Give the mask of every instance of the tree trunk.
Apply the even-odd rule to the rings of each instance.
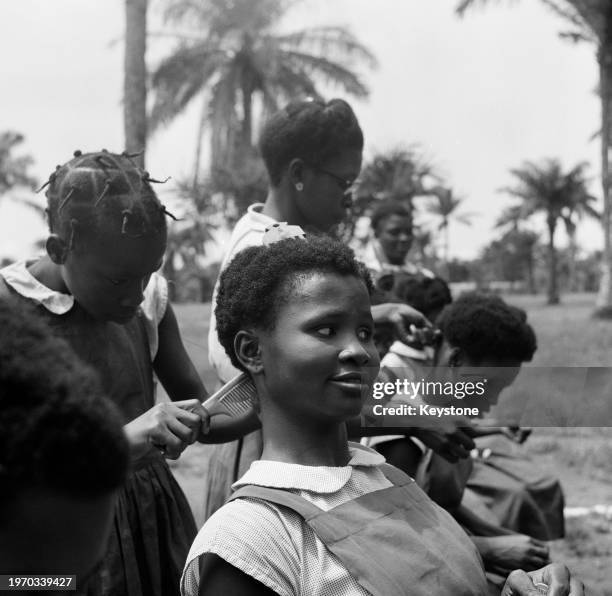
[[[443,256],[445,269],[445,273],[447,281],[451,280],[450,279],[449,251],[449,222],[447,218],[444,218],[443,228],[444,232],[444,251]]]
[[[242,131],[242,141],[244,145],[243,149],[247,152],[252,146],[252,130],[253,126],[252,121],[252,112],[253,92],[250,83],[244,83],[242,89],[243,116]]]
[[[146,47],[147,0],[125,0],[125,13],[126,17],[124,71],[124,125],[125,147],[128,152],[143,152],[137,159],[144,168],[144,151],[146,147],[146,135],[147,131],[146,120],[147,76],[145,59]]]
[[[574,292],[578,291],[578,285],[576,261],[578,249],[576,239],[576,234],[575,230],[570,232],[568,230],[569,240],[568,255],[569,259],[568,266],[568,287],[570,292]]]
[[[612,318],[612,246],[611,213],[612,209],[610,191],[610,147],[612,107],[612,9],[607,10],[604,36],[598,54],[598,59],[600,75],[600,89],[602,120],[601,137],[601,156],[602,186],[604,205],[602,221],[604,240],[604,248],[602,258],[602,271],[595,315],[604,318]]]
[[[548,220],[549,240],[548,250],[549,268],[548,293],[547,303],[550,305],[558,304],[559,302],[558,282],[557,257],[554,241],[554,237],[556,226],[556,221],[552,220]]]
[[[194,193],[194,197],[198,187],[201,159],[203,136],[203,132],[208,115],[208,98],[204,95],[197,133],[194,166],[192,186]]]
[[[527,275],[528,288],[528,292],[533,295],[536,294],[535,278],[534,273],[534,259],[533,253],[528,256],[526,261]]]

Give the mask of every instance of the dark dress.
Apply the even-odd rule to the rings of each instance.
[[[196,534],[196,526],[187,500],[173,477],[165,460],[153,447],[147,455],[134,463],[128,478],[118,497],[113,527],[103,562],[89,582],[85,593],[90,596],[178,596],[181,573],[191,544]],[[76,304],[65,314],[57,315],[42,307],[37,308],[56,334],[69,342],[79,357],[98,372],[107,395],[118,407],[126,424],[154,406],[153,372],[146,330],[141,313],[125,325],[96,321]],[[32,300],[22,296],[6,284],[0,275],[0,297],[10,294],[31,304]]]
[[[521,452],[520,448],[504,437],[487,437],[477,440],[480,447],[487,446],[490,450],[490,456],[475,460],[473,470],[467,481],[467,487],[480,497],[483,501],[494,513],[503,527],[546,541],[564,538],[564,496],[562,488],[557,478],[541,472],[532,460]]]

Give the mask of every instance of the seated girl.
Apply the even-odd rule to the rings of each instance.
[[[488,578],[502,584],[505,577],[517,564],[533,570],[548,561],[548,549],[541,540],[548,537],[546,522],[542,509],[528,491],[518,488],[520,480],[504,472],[505,463],[512,460],[506,456],[487,474],[499,482],[487,482],[483,470],[478,475],[482,485],[484,500],[474,496],[460,506],[475,466],[482,467],[482,463],[469,460],[449,464],[429,450],[424,453],[416,441],[400,437],[391,437],[395,439],[375,446],[389,462],[411,475],[433,500],[452,513],[472,535],[484,560],[486,569],[495,572]],[[536,348],[536,339],[523,311],[507,304],[497,296],[475,293],[462,295],[454,304],[445,308],[437,321],[444,339],[436,346],[432,359],[403,345],[393,347],[381,362],[381,376],[387,382],[397,378],[424,379],[431,381],[456,381],[469,374],[467,381],[487,378],[483,397],[458,402],[451,398],[455,405],[477,405],[481,414],[496,403],[502,390],[513,382],[523,362],[531,360]],[[504,490],[502,504],[514,512],[515,526],[505,526],[487,506]],[[523,477],[535,477],[533,462],[515,458],[514,465],[524,468]],[[561,498],[557,502],[557,518],[563,519],[562,489],[550,478],[547,485],[554,483]],[[415,400],[441,406],[441,396],[419,396]],[[486,434],[488,429],[479,429]]]
[[[257,389],[263,432],[263,455],[236,484],[234,496],[206,522],[192,546],[181,580],[182,595],[367,595],[449,595],[487,594],[487,586],[479,554],[456,522],[421,491],[411,478],[384,462],[384,457],[367,448],[347,442],[346,420],[359,414],[378,371],[379,362],[372,338],[373,326],[369,297],[372,287],[369,275],[348,248],[327,238],[289,239],[244,250],[235,257],[221,276],[216,311],[219,339],[235,366],[251,375]],[[532,579],[568,593],[571,579],[563,566],[550,566],[530,576],[520,571],[512,576],[507,593],[528,594],[533,587]],[[571,595],[584,593],[579,583],[573,580]]]

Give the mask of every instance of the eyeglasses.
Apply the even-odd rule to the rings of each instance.
[[[315,169],[333,178],[337,182],[344,194],[352,194],[356,191],[359,184],[359,179],[347,179],[343,178],[332,172],[323,168],[316,166],[310,166]]]

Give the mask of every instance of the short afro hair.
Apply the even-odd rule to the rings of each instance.
[[[461,348],[469,357],[478,362],[486,358],[496,358],[526,362],[531,360],[537,348],[536,336],[532,328],[527,322],[526,313],[519,308],[509,305],[497,295],[474,292],[462,294],[453,304],[443,310],[437,322],[446,340],[453,346]]]
[[[412,222],[412,211],[410,207],[400,201],[392,199],[386,199],[388,200],[381,201],[374,209],[370,218],[370,225],[373,231],[377,231],[378,227],[381,222],[394,215],[408,218]]]
[[[299,281],[311,273],[326,273],[357,277],[363,281],[370,295],[373,289],[371,279],[366,267],[356,259],[352,250],[342,243],[327,237],[307,236],[306,240],[298,238],[284,239],[266,246],[249,247],[239,252],[221,274],[215,312],[219,340],[235,367],[244,370],[234,351],[234,338],[241,329],[252,328],[273,329],[281,305],[287,302]]]
[[[413,307],[422,313],[434,323],[435,316],[446,306],[452,303],[452,295],[449,286],[441,277],[426,275],[422,273],[415,274],[399,274],[394,290],[400,301]]]
[[[112,492],[123,484],[129,464],[129,449],[118,413],[112,403],[103,396],[97,374],[79,360],[65,341],[52,335],[50,328],[31,307],[11,298],[1,298],[0,303],[0,421],[0,504],[18,497],[20,491],[31,489],[52,491],[76,497],[94,497]]]
[[[285,108],[273,115],[263,128],[258,145],[272,185],[278,187],[285,169],[292,160],[298,158],[313,166],[321,166],[348,150],[363,151],[364,137],[357,119],[350,105],[342,99],[333,99],[326,103],[317,99],[290,102]]]

